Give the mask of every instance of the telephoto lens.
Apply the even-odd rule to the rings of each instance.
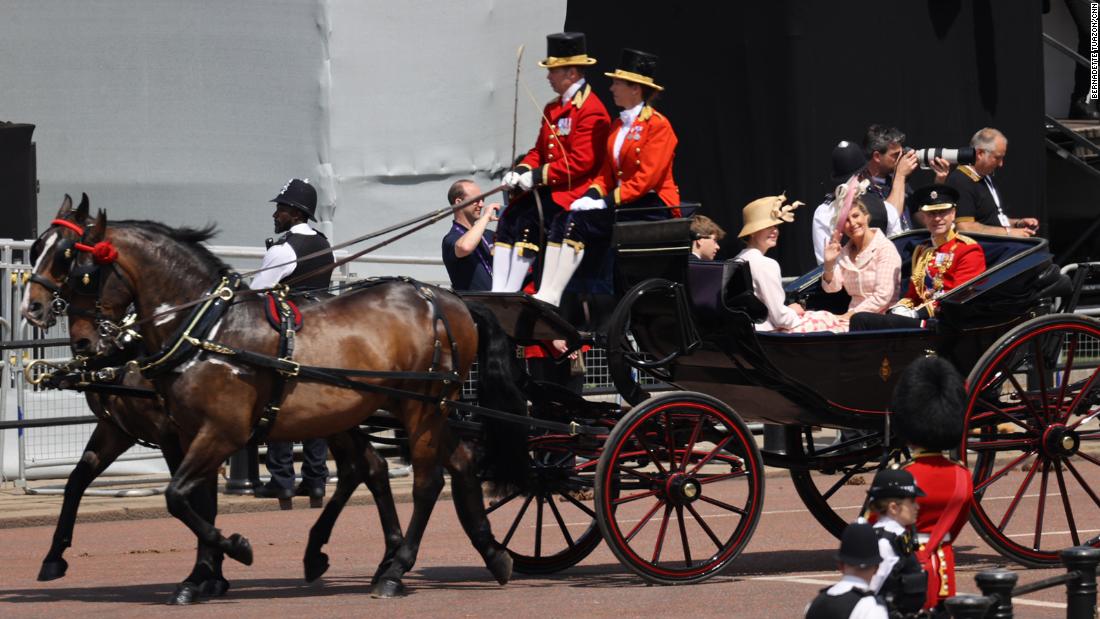
[[[952,164],[973,164],[976,159],[976,153],[974,147],[964,147],[960,148],[924,148],[915,150],[919,165],[923,169],[930,169],[933,161],[937,158],[942,158]]]

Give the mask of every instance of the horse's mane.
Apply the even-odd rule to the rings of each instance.
[[[151,234],[165,236],[180,243],[188,246],[195,252],[202,262],[216,272],[229,270],[229,265],[212,253],[203,243],[214,237],[218,232],[217,225],[212,223],[200,228],[183,227],[172,227],[158,222],[146,220],[122,220],[120,221],[111,221],[108,225],[113,227],[137,229]]]

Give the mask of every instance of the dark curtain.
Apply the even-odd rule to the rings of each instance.
[[[741,248],[735,237],[741,226],[741,208],[752,199],[785,191],[790,198],[805,201],[794,224],[783,225],[779,246],[770,254],[782,263],[785,275],[800,274],[814,265],[810,231],[812,212],[829,188],[830,150],[841,138],[859,142],[869,123],[895,125],[907,134],[907,145],[915,147],[962,147],[979,127],[995,126],[1010,139],[1006,164],[996,177],[1009,214],[1045,218],[1043,199],[1044,161],[1041,26],[1040,3],[936,0],[909,2],[779,0],[771,2],[651,2],[611,3],[569,0],[565,30],[587,32],[589,53],[599,60],[587,76],[613,116],[619,111],[612,104],[605,72],[615,69],[623,46],[659,54],[658,83],[666,87],[655,106],[669,117],[679,138],[674,171],[684,202],[702,202],[702,212],[719,222],[729,233],[720,257],[730,257]],[[916,187],[931,180],[930,172],[912,178]]]

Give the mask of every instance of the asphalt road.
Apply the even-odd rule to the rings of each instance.
[[[252,567],[227,561],[226,574],[233,586],[227,595],[184,610],[162,605],[178,581],[188,573],[193,557],[193,538],[180,523],[170,518],[77,524],[74,546],[68,551],[69,573],[64,579],[39,584],[35,579],[41,559],[49,545],[52,527],[0,529],[0,617],[79,616],[141,617],[166,615],[264,617],[278,616],[339,617],[384,613],[402,617],[513,617],[526,616],[640,617],[685,615],[696,617],[798,617],[814,594],[836,577],[832,557],[837,543],[806,512],[786,476],[768,477],[763,518],[746,550],[724,574],[699,585],[669,587],[649,586],[618,563],[604,544],[578,566],[547,578],[518,575],[506,586],[497,586],[464,536],[449,500],[438,504],[421,547],[418,563],[407,577],[408,596],[390,600],[372,599],[366,591],[383,547],[373,506],[348,507],[326,548],[333,566],[319,582],[307,586],[302,579],[301,559],[308,529],[319,511],[298,508],[289,512],[234,513],[217,521],[225,533],[240,532],[251,540],[256,554]],[[1020,572],[1021,584],[1062,573],[1060,569],[1030,570],[1007,564],[968,527],[956,544],[964,592],[976,592],[972,576],[980,570],[1003,566]],[[1064,589],[1051,589],[1015,601],[1018,617],[1064,617]],[[412,505],[400,504],[402,523],[407,521]]]

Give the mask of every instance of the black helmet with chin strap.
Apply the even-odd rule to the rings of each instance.
[[[293,178],[282,189],[280,193],[270,201],[279,204],[285,204],[295,208],[306,214],[309,220],[316,221],[315,215],[317,199],[316,189],[305,179]]]

